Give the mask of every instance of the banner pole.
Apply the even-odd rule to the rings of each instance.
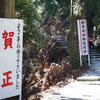
[[[80,66],[82,66],[82,58],[80,54]]]
[[[19,98],[19,100],[21,100],[22,97],[20,93]]]
[[[88,56],[88,64],[90,67],[90,53]]]

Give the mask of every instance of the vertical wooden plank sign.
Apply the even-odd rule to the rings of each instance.
[[[0,18],[0,99],[2,99],[15,96],[20,95],[21,98],[21,91],[22,85],[21,87],[22,81],[22,49],[23,33],[23,20],[13,19],[8,19]]]

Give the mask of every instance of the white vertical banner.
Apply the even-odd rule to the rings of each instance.
[[[87,26],[87,21],[83,19],[81,20],[77,20],[78,30],[79,41],[79,45],[80,55],[88,55],[89,53],[88,39],[88,35]]]
[[[21,97],[22,79],[22,45],[23,37],[22,39],[23,35],[23,20],[13,19],[8,19],[0,18],[0,99],[2,99],[15,96],[20,95]]]
[[[87,25],[87,21],[84,19],[80,19],[82,20],[77,20],[78,33],[79,41],[79,45],[80,57],[84,55],[89,55],[89,48],[88,35]],[[82,61],[81,60],[81,62],[82,62]]]

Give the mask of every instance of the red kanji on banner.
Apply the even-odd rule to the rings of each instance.
[[[13,82],[9,82],[9,80],[12,78],[8,75],[12,73],[12,71],[9,71],[2,74],[7,77],[4,79],[3,80],[3,85],[2,83],[1,87],[5,87],[11,85],[13,85]]]
[[[10,48],[14,48],[12,46],[12,38],[10,38],[14,36],[14,32],[6,32],[6,30],[3,31],[5,32],[1,34],[3,35],[2,39],[6,39],[4,41],[4,47],[5,45],[4,49],[7,49],[8,46],[10,46]]]

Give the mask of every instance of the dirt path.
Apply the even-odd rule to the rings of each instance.
[[[77,78],[77,80],[70,83],[62,88],[51,88],[51,90],[43,92],[42,96],[43,95],[44,96],[40,99],[43,100],[100,100],[100,91],[99,93],[100,89],[99,91],[100,87],[100,58],[98,57],[99,53],[97,52],[96,51],[94,55],[92,54],[94,57],[91,58],[92,62],[91,67],[81,76]]]

